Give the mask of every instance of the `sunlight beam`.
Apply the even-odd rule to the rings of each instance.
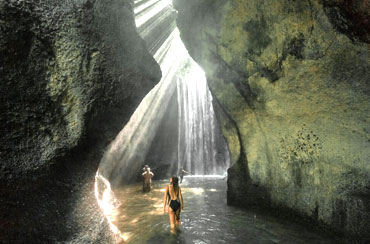
[[[144,4],[143,3],[144,7],[140,6],[134,9],[135,15],[135,20],[137,28],[138,28],[148,21],[153,18],[167,7],[172,4],[172,0],[162,0],[160,1],[148,1],[148,3]]]

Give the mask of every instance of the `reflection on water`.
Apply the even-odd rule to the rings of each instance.
[[[181,185],[183,193],[185,209],[181,214],[182,225],[177,234],[170,234],[170,228],[168,214],[163,212],[163,200],[164,188],[168,181],[157,181],[153,183],[153,190],[149,193],[141,193],[142,184],[126,186],[120,190],[115,191],[115,195],[122,204],[111,213],[112,222],[119,228],[127,243],[133,243],[137,244],[144,243],[154,244],[173,243],[194,243],[198,244],[205,243],[276,243],[324,243],[332,243],[329,239],[307,230],[302,226],[290,223],[284,223],[273,217],[265,216],[248,211],[226,205],[226,181],[221,178],[193,178],[187,177]]]

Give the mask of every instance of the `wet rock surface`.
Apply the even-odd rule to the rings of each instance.
[[[356,41],[357,40],[369,43],[370,41],[370,2],[365,0],[351,0],[347,1],[341,0],[324,0],[323,3],[325,12],[330,21],[337,30],[346,35],[352,40]]]
[[[0,243],[48,243],[63,242],[86,243],[107,243],[113,241],[113,237],[95,200],[93,183],[98,164],[105,147],[125,124],[141,100],[160,79],[161,73],[158,65],[147,51],[143,42],[136,32],[131,1],[96,1],[92,0],[74,1],[7,1],[0,2],[0,100],[0,137],[1,227]]]
[[[192,1],[175,0],[174,5],[178,12],[178,25],[183,40],[190,54],[206,71],[209,85],[215,99],[215,108],[232,156],[233,166],[229,169],[228,188],[228,203],[248,207],[262,206],[283,209],[310,219],[314,222],[344,235],[348,242],[366,243],[370,238],[370,206],[368,201],[370,194],[370,126],[370,85],[369,80],[370,56],[368,42],[368,22],[369,10],[367,1],[272,1],[268,2],[239,0],[227,1]]]

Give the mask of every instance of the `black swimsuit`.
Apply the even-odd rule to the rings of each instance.
[[[171,198],[169,192],[167,192],[168,197],[169,201],[169,205],[173,210],[175,213],[181,206],[180,202],[179,202],[176,200],[171,200]]]
[[[169,205],[173,210],[175,212],[180,208],[181,204],[176,200],[170,200],[170,204]]]

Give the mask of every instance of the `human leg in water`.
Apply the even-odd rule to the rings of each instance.
[[[180,220],[180,215],[181,207],[180,203],[176,200],[171,200],[170,203],[169,211],[170,215],[171,231],[172,232],[176,231],[175,230],[175,227],[179,227],[181,223]]]
[[[175,233],[175,229],[176,225],[175,226],[176,221],[176,217],[175,213],[172,208],[169,207],[168,209],[169,213],[170,224],[171,228],[171,233]]]
[[[175,212],[175,216],[176,226],[180,227],[181,223],[180,216],[181,208],[180,208]]]

